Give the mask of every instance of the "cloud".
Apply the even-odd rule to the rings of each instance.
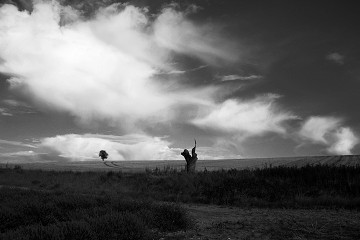
[[[252,75],[248,76],[232,75],[224,75],[226,76],[221,76],[220,79],[222,81],[226,81],[243,80],[252,80],[264,78],[260,75]]]
[[[326,59],[340,65],[343,65],[344,63],[344,56],[336,52],[329,54],[326,56]]]
[[[36,145],[28,144],[18,141],[12,141],[0,139],[0,145],[6,145],[15,146],[22,147],[33,148],[37,148],[37,146]]]
[[[44,138],[39,145],[40,150],[46,152],[55,157],[60,157],[75,160],[99,160],[98,154],[100,150],[106,150],[109,154],[109,161],[126,160],[184,160],[180,154],[184,149],[170,147],[171,143],[165,140],[167,138],[157,137],[153,137],[142,134],[130,134],[121,136],[94,134],[85,134],[81,135],[75,134],[69,134],[65,135],[60,135],[53,137]],[[197,147],[196,151],[200,160],[231,159],[242,157],[238,154],[230,153],[227,148],[215,145],[212,147]],[[30,151],[20,151],[25,154]],[[47,159],[52,159],[48,155]]]
[[[328,142],[327,135],[335,129],[339,128],[341,121],[342,120],[334,117],[309,117],[302,126],[299,132],[299,135],[304,138],[309,140],[315,143],[320,143],[327,144]]]
[[[238,60],[238,53],[235,49],[236,45],[230,41],[222,37],[219,30],[215,25],[199,25],[186,19],[186,15],[184,13],[175,11],[173,8],[165,8],[155,21],[154,24],[154,33],[155,39],[160,46],[171,50],[175,52],[181,53],[197,57],[209,64],[218,64],[222,61],[229,62],[234,62]]]
[[[23,151],[7,153],[0,153],[1,158],[2,157],[6,157],[10,158],[15,157],[33,157],[37,156],[37,152],[36,154],[35,152],[30,150],[31,151]]]
[[[13,5],[3,5],[0,9],[0,59],[0,72],[13,76],[8,81],[13,92],[28,96],[37,107],[47,110],[66,112],[83,122],[90,123],[94,121],[121,128],[128,133],[144,132],[147,127],[157,124],[173,122],[190,123],[200,128],[246,137],[262,135],[269,132],[286,134],[286,121],[296,118],[293,114],[283,111],[276,102],[277,96],[272,94],[248,100],[227,99],[228,90],[220,86],[198,87],[192,86],[191,81],[186,81],[187,85],[171,75],[194,71],[209,66],[216,66],[233,63],[239,60],[239,49],[234,42],[223,37],[220,28],[214,24],[202,24],[189,20],[188,13],[177,11],[172,7],[166,7],[156,15],[150,15],[146,9],[130,5],[116,4],[98,10],[93,18],[84,20],[79,12],[69,7],[62,7],[54,1],[48,2],[36,1],[32,12],[18,11]],[[175,158],[166,141],[148,136],[138,139],[140,145],[123,143],[127,138],[134,139],[133,135],[116,136],[115,140],[103,135],[61,135],[56,137],[43,139],[42,145],[63,155],[74,157],[97,157],[97,153],[91,152],[101,146],[111,150],[110,155],[120,159],[156,159]],[[185,56],[202,61],[204,65],[190,70],[178,69],[172,62],[176,56]],[[245,76],[232,75],[224,76],[224,80],[249,80],[262,77],[257,75]],[[167,79],[157,77],[164,73],[169,73]],[[160,153],[157,149],[163,149],[165,153]]]
[[[196,151],[200,160],[210,160],[229,159],[241,159],[243,156],[239,154],[233,153],[226,148],[222,148],[218,146],[213,146],[211,147],[197,147]]]
[[[360,142],[359,141],[358,137],[354,135],[353,131],[349,128],[347,127],[343,127],[338,130],[335,133],[334,138],[335,136],[335,141],[327,150],[331,153],[347,155],[351,154],[351,149],[356,145]]]
[[[166,83],[154,78],[162,71],[180,71],[168,63],[175,53],[190,55],[211,64],[219,59],[226,62],[235,60],[234,50],[230,51],[226,40],[221,37],[213,27],[196,24],[188,20],[185,14],[166,7],[153,21],[148,15],[146,10],[129,5],[115,5],[99,10],[95,18],[85,21],[80,17],[76,17],[78,13],[69,7],[63,7],[55,3],[44,3],[40,1],[36,3],[31,14],[25,11],[21,12],[11,5],[3,5],[0,9],[0,57],[4,60],[0,65],[0,72],[14,76],[8,80],[12,89],[28,96],[41,108],[68,112],[83,122],[104,121],[110,124],[121,124],[126,129],[138,128],[140,125],[167,122],[177,118],[176,109],[187,105],[199,107],[203,104],[209,105],[215,100],[214,94],[222,89],[212,87],[189,90],[189,87],[170,79]]]
[[[12,4],[16,6],[21,10],[23,10],[32,11],[33,5],[32,7],[33,3],[33,1],[25,0],[3,0],[2,3],[7,4]]]
[[[336,154],[351,154],[351,150],[359,141],[358,137],[354,134],[350,127],[342,127],[342,120],[338,118],[332,117],[324,117],[314,116],[307,119],[302,126],[298,134],[304,140],[310,141],[315,144],[320,144],[326,146],[329,153]]]
[[[13,116],[17,114],[27,114],[36,113],[35,109],[27,104],[23,102],[18,101],[11,99],[6,99],[1,102],[7,107],[0,107],[0,115],[7,116]]]
[[[138,134],[132,134],[120,136],[109,135],[91,134],[78,135],[76,134],[69,134],[67,135],[60,135],[42,139],[40,146],[45,149],[50,150],[55,154],[59,154],[63,157],[79,160],[99,159],[98,154],[101,149],[106,150],[109,155],[109,160],[172,160],[181,159],[180,153],[179,149],[173,149],[169,147],[170,143],[162,138]]]
[[[238,134],[244,136],[262,135],[268,132],[273,132],[281,134],[285,134],[286,130],[284,123],[289,120],[296,119],[296,116],[288,112],[281,111],[275,102],[275,100],[280,96],[272,94],[268,94],[251,100],[243,101],[232,99],[226,100],[225,102],[217,104],[208,108],[207,112],[191,121],[193,124],[201,128],[219,131],[234,134]]]
[[[5,108],[0,108],[0,115],[3,116],[13,116],[13,114],[9,112],[9,110]]]
[[[186,70],[173,70],[163,73],[166,74],[183,74],[196,71],[204,68],[208,67],[208,65],[201,65],[201,66],[194,68]]]

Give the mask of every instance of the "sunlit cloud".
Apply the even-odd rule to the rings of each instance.
[[[326,135],[328,134],[339,127],[341,123],[341,119],[340,119],[333,117],[319,117],[313,116],[315,117],[311,117],[305,121],[300,130],[299,133],[300,136],[311,141],[315,143],[320,143],[327,144],[328,140]]]
[[[91,134],[77,135],[79,134],[66,134],[42,139],[40,145],[45,151],[71,159],[78,160],[90,160],[99,159],[98,154],[101,149],[106,150],[109,155],[109,160],[113,161],[122,160],[173,160],[180,159],[180,149],[173,149],[169,147],[171,144],[163,138],[149,136],[141,134],[132,134],[120,136],[109,135]]]
[[[314,116],[307,119],[303,124],[299,132],[299,136],[304,140],[309,141],[315,144],[320,144],[326,146],[329,153],[336,154],[351,154],[352,149],[359,141],[358,137],[354,133],[351,128],[342,126],[342,120],[338,118],[332,117],[324,117]]]
[[[114,5],[100,10],[94,19],[86,21],[76,17],[77,12],[69,7],[64,8],[54,2],[52,3],[36,3],[31,14],[25,11],[21,12],[11,5],[3,5],[0,10],[0,57],[5,60],[0,64],[0,71],[14,76],[8,80],[13,91],[18,91],[29,96],[41,108],[65,111],[85,122],[96,120],[103,120],[112,124],[117,123],[130,128],[139,123],[167,122],[177,118],[176,108],[186,105],[198,106],[211,104],[215,93],[222,90],[212,87],[190,90],[179,82],[170,79],[164,84],[153,78],[162,71],[179,71],[167,62],[173,52],[192,55],[208,62],[213,62],[212,58],[230,62],[234,59],[233,52],[218,46],[216,42],[204,39],[204,35],[209,34],[217,41],[226,42],[208,27],[196,25],[186,19],[186,15],[169,8],[164,9],[154,21],[149,20],[146,10],[129,5],[123,6]],[[172,39],[177,33],[182,41]]]
[[[141,8],[128,4],[116,4],[98,10],[92,18],[84,20],[80,12],[68,6],[61,6],[55,1],[36,1],[32,12],[20,11],[14,6],[5,4],[0,9],[0,71],[12,77],[8,79],[12,93],[21,94],[35,106],[45,111],[57,111],[67,113],[83,123],[99,122],[114,127],[127,135],[113,136],[92,134],[78,135],[72,134],[46,138],[41,141],[41,146],[69,158],[97,158],[99,146],[105,148],[115,160],[134,159],[179,159],[177,149],[170,147],[171,143],[162,138],[153,137],[145,130],[156,124],[167,124],[172,123],[191,124],[196,127],[206,130],[215,137],[233,137],[240,139],[272,133],[284,136],[289,132],[287,122],[298,118],[295,113],[284,110],[279,103],[279,97],[273,94],[247,99],[230,98],[232,92],[219,84],[206,87],[197,85],[189,79],[181,83],[184,74],[206,68],[217,67],[229,64],[238,63],[241,53],[235,41],[224,37],[219,27],[214,23],[198,23],[187,15],[196,12],[196,8],[192,7],[185,11],[177,11],[173,4],[163,8],[157,14],[151,15],[146,8]],[[312,120],[304,124],[299,134],[306,141],[327,146],[330,152],[349,152],[353,147],[357,138],[350,128],[342,127],[338,119],[327,119],[324,123]],[[14,100],[6,99],[0,109],[0,116],[9,116],[14,113],[13,108],[28,107]],[[262,79],[261,75],[250,75],[244,76],[232,74],[218,77],[219,81],[237,81]],[[188,66],[181,68],[173,61],[178,56],[194,59],[198,67]],[[344,61],[344,56],[334,53],[326,59],[340,63]],[[211,159],[210,149],[199,147],[200,154]],[[218,149],[218,156],[226,157],[225,150]]]
[[[37,156],[37,152],[36,154],[35,152],[30,150],[31,151],[22,151],[6,153],[0,153],[0,156],[3,157],[11,158],[14,157],[33,157]]]
[[[286,128],[284,123],[289,120],[297,119],[297,117],[291,113],[281,110],[277,105],[275,101],[279,96],[272,94],[262,96],[254,99],[241,101],[242,100],[229,99],[222,103],[217,104],[207,109],[208,112],[191,121],[193,124],[201,128],[245,136],[252,136],[261,135],[270,132],[281,134],[286,134]]]
[[[352,151],[353,147],[359,143],[359,139],[353,132],[350,128],[346,127],[341,128],[335,132],[334,137],[335,137],[335,141],[327,150],[331,153],[347,155],[351,154],[351,149]]]

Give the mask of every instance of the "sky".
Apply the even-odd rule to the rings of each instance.
[[[56,161],[97,160],[99,151],[103,149],[109,153],[109,160],[183,160],[180,154],[184,148],[191,149],[195,137],[198,143],[197,152],[200,160],[319,155],[347,155],[360,153],[360,113],[357,106],[360,83],[360,34],[358,27],[360,18],[353,3],[336,1],[262,1],[258,0],[220,1],[210,0],[182,1],[136,0],[127,2],[112,0],[66,0],[50,1],[2,0],[0,7],[0,161]]]

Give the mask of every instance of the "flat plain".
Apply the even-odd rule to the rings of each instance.
[[[187,174],[184,170],[184,161],[121,161],[37,162],[0,165],[0,217],[2,224],[0,231],[0,238],[7,239],[112,239],[273,239],[360,239],[360,179],[359,156],[327,156],[226,160],[198,161],[196,174]]]
[[[315,165],[319,164],[323,165],[342,166],[353,166],[360,165],[360,155],[336,155],[334,156],[307,156],[289,157],[267,158],[255,158],[233,159],[211,160],[198,160],[196,170],[201,171],[206,170],[211,171],[225,169],[223,170],[234,169],[249,169],[269,167],[284,166],[292,167],[293,166],[300,167],[308,165]],[[99,159],[98,161],[47,161],[29,162],[15,163],[20,165],[25,169],[39,169],[48,170],[71,171],[99,171],[120,170],[124,172],[142,172],[146,170],[153,170],[157,168],[161,170],[168,168],[180,170],[185,168],[185,160],[167,160],[159,161],[155,160],[143,161],[124,161],[108,160],[104,162]],[[14,165],[10,161],[10,165]],[[3,165],[6,164],[3,160]]]

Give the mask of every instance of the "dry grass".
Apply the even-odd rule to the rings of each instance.
[[[188,233],[182,236],[186,239],[277,239],[281,240],[296,239],[344,239],[348,240],[353,239],[359,239],[360,235],[360,212],[349,211],[345,210],[310,210],[278,209],[246,209],[201,205],[186,205],[185,207],[197,222],[198,229],[194,232]]]
[[[23,170],[20,166],[15,169],[0,169],[0,185],[15,186],[11,189],[23,192],[34,191],[36,196],[45,196],[50,202],[58,196],[78,196],[70,204],[76,206],[83,202],[86,209],[75,214],[89,215],[94,204],[94,199],[98,199],[105,209],[114,209],[109,199],[120,196],[125,198],[146,201],[150,199],[162,201],[164,200],[191,203],[182,205],[196,222],[197,230],[192,230],[175,222],[173,212],[182,213],[180,209],[163,206],[162,210],[153,208],[147,209],[146,205],[138,205],[140,210],[153,212],[155,217],[162,220],[150,221],[146,217],[152,214],[139,214],[137,209],[123,221],[131,223],[134,216],[139,219],[139,227],[144,221],[149,223],[149,229],[161,229],[169,221],[175,223],[176,228],[170,226],[165,233],[161,235],[162,239],[281,239],[360,239],[360,215],[358,202],[360,193],[359,176],[360,168],[350,167],[309,166],[302,168],[271,168],[252,170],[241,170],[202,172],[190,175],[167,168],[163,171],[149,171],[141,173],[105,172],[68,172]],[[40,227],[40,231],[68,231],[72,234],[78,231],[93,236],[90,218],[84,222],[80,215],[73,215],[77,218],[68,223],[61,223],[55,226]],[[24,199],[14,194],[7,198],[16,205]],[[128,211],[133,203],[115,208],[119,212]],[[106,219],[111,223],[116,221],[120,216],[109,215]],[[63,197],[57,203],[67,202],[70,197]],[[208,205],[198,205],[192,204],[206,200]],[[43,205],[39,204],[36,208],[42,214]],[[32,230],[25,227],[19,232]],[[69,204],[59,204],[60,209]],[[5,195],[1,195],[0,202],[4,200]],[[211,205],[219,202],[222,206]],[[232,207],[238,204],[243,208]],[[47,219],[48,213],[41,216]],[[0,203],[0,209],[6,205]],[[98,196],[110,196],[104,198]],[[19,221],[23,219],[20,215]]]

